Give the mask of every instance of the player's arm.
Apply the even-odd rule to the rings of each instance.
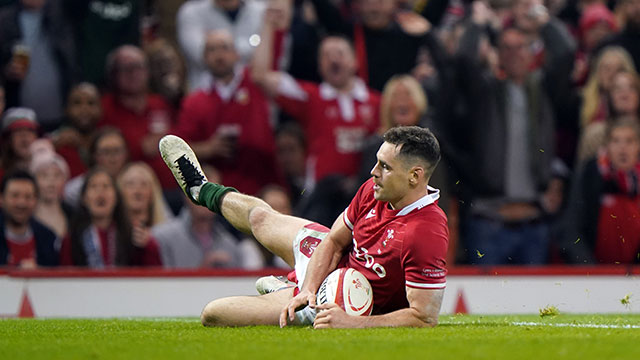
[[[438,317],[444,293],[444,289],[421,289],[406,287],[407,297],[409,304],[408,308],[402,309],[382,315],[368,316],[352,316],[347,314],[339,307],[335,304],[324,304],[317,307],[318,312],[314,324],[314,328],[354,328],[377,327],[432,327],[437,325],[438,321]]]
[[[295,317],[295,310],[308,304],[313,307],[316,305],[316,294],[319,287],[328,274],[336,268],[343,255],[344,249],[351,244],[352,240],[351,230],[345,225],[342,213],[335,222],[326,238],[318,245],[311,258],[307,268],[305,279],[300,291],[281,312],[280,321],[280,326],[285,326],[287,321],[293,321]]]

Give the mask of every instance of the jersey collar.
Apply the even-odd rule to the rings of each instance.
[[[347,95],[352,98],[361,102],[365,102],[369,99],[369,94],[366,86],[363,81],[359,78],[355,77],[353,87]],[[319,89],[320,95],[323,100],[334,100],[338,98],[340,94],[336,88],[326,82],[321,82]]]
[[[422,208],[431,204],[435,203],[435,201],[439,199],[440,195],[440,190],[427,185],[428,194],[414,202],[414,203],[410,204],[399,210],[396,216],[404,216],[410,213],[415,210],[418,210]]]

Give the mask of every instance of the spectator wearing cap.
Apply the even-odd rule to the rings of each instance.
[[[579,23],[578,33],[580,41],[578,50],[576,53],[576,59],[573,76],[575,83],[581,86],[585,83],[589,70],[589,64],[591,63],[592,53],[602,41],[611,35],[617,32],[618,28],[614,14],[603,4],[598,2],[589,5],[584,9],[580,18]]]
[[[59,242],[54,232],[36,220],[33,216],[38,200],[38,190],[34,178],[28,173],[20,169],[5,176],[2,181],[1,189],[2,210],[0,214],[0,266],[12,266],[26,268],[33,268],[39,266],[58,266],[58,254]]]
[[[51,229],[60,240],[65,237],[68,231],[68,225],[73,211],[71,207],[62,201],[64,186],[69,177],[69,169],[64,159],[53,151],[53,146],[49,143],[47,148],[44,151],[34,152],[30,166],[30,172],[35,178],[39,194],[38,203],[35,210],[34,217],[43,224]],[[32,150],[40,142],[48,142],[48,140],[42,139],[33,143]]]
[[[0,156],[2,163],[2,167],[0,170],[0,176],[5,173],[17,169],[27,170],[30,162],[31,156],[29,149],[31,145],[38,137],[39,126],[36,119],[36,115],[33,110],[26,108],[11,108],[6,111],[3,118],[2,125]]]
[[[75,55],[75,43],[73,39],[71,23],[65,16],[62,6],[62,1],[44,0],[20,0],[19,2],[3,9],[0,13],[0,70],[6,82],[7,102],[9,106],[18,106],[29,107],[37,113],[40,124],[47,131],[53,130],[59,125],[64,113],[64,98],[76,76]]]

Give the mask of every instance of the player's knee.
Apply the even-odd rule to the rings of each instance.
[[[220,326],[220,319],[218,315],[218,309],[214,300],[206,305],[201,314],[201,322],[203,326],[209,327]]]
[[[258,230],[268,224],[269,218],[274,213],[271,209],[263,207],[254,207],[249,213],[249,221],[252,231]]]

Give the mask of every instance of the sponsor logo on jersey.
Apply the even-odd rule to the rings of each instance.
[[[423,267],[422,274],[424,276],[430,278],[440,278],[445,276],[446,274],[446,270],[442,269],[424,268]]]
[[[365,219],[368,219],[373,217],[377,214],[376,213],[375,209],[371,209],[367,215],[366,214]]]

